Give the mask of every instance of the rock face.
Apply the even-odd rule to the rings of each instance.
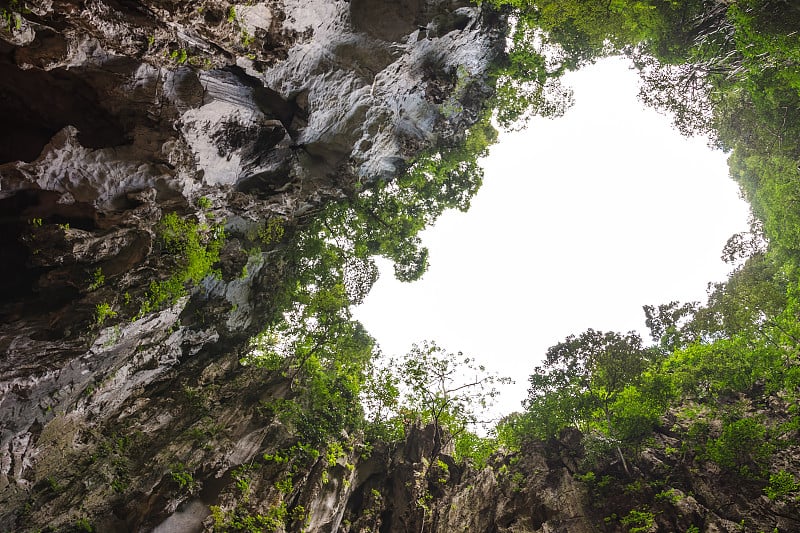
[[[189,2],[92,0],[83,2],[33,1],[8,5],[0,35],[0,196],[2,263],[0,281],[0,530],[79,527],[89,519],[97,531],[171,531],[197,531],[231,479],[230,470],[286,440],[279,427],[259,417],[256,408],[261,398],[279,393],[280,383],[265,384],[258,372],[242,369],[237,360],[266,317],[275,312],[274,287],[283,267],[272,252],[278,239],[259,238],[268,227],[290,233],[324,205],[362,184],[394,178],[420,150],[459,134],[475,121],[490,90],[487,69],[504,47],[504,19],[496,13],[458,0],[293,0],[239,4],[210,0]],[[146,306],[155,286],[181,267],[157,245],[158,223],[171,211],[196,221],[194,228],[211,240],[222,220],[228,237],[219,253],[221,277],[207,277],[171,305]],[[325,494],[308,517],[314,531],[329,531],[341,522],[340,494]],[[190,485],[180,474],[191,463],[195,478]],[[450,101],[460,102],[457,111],[443,112]]]

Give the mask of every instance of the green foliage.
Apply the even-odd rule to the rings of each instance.
[[[174,256],[176,271],[166,280],[151,282],[146,299],[142,304],[138,316],[143,316],[148,313],[159,309],[162,305],[174,303],[186,294],[187,283],[196,284],[209,275],[219,275],[212,267],[219,259],[219,254],[225,240],[224,228],[220,225],[211,227],[178,217],[177,213],[169,213],[162,218],[159,227],[159,237],[164,251]]]
[[[463,112],[461,101],[471,83],[472,75],[468,69],[462,65],[458,65],[455,75],[456,80],[450,96],[446,101],[442,103],[441,108],[442,114],[449,119]]]
[[[773,447],[767,440],[767,434],[766,427],[759,421],[753,418],[743,418],[725,424],[719,437],[710,440],[707,444],[706,451],[708,458],[725,468],[736,471],[745,476],[759,475],[762,471],[766,461],[771,457]]]
[[[772,319],[776,317],[786,308],[788,283],[779,266],[771,257],[762,254],[755,254],[733,271],[726,282],[711,285],[707,304],[696,312],[691,325],[706,338],[725,336],[729,338],[761,328],[765,324],[764,318]]]
[[[233,469],[231,473],[231,476],[242,496],[244,502],[248,502],[249,498],[250,488],[252,483],[251,474],[258,466],[251,463],[246,465],[241,465]]]
[[[498,378],[488,373],[482,365],[477,365],[474,359],[459,353],[448,352],[434,343],[425,341],[420,345],[413,345],[409,353],[404,356],[399,364],[402,384],[406,387],[405,405],[424,422],[431,422],[438,425],[445,424],[475,424],[478,420],[478,414],[474,411],[477,407],[486,408],[499,393],[494,386],[495,382],[504,383],[510,381],[506,378]]]
[[[102,268],[97,267],[93,274],[93,280],[90,286],[89,285],[89,290],[95,290],[100,287],[104,285],[105,281],[105,277],[102,271]]]
[[[648,305],[643,306],[646,319],[646,327],[650,330],[652,338],[665,353],[669,353],[688,344],[697,338],[694,333],[687,325],[698,308],[698,302],[683,303],[673,301],[669,303],[656,306]]]
[[[258,230],[258,239],[265,245],[277,243],[284,237],[285,231],[282,220],[278,218],[272,218],[267,221],[263,227]]]
[[[604,56],[625,53],[632,57],[643,79],[641,97],[649,105],[672,114],[679,130],[687,134],[712,132],[728,148],[744,137],[749,144],[755,137],[780,146],[799,122],[793,119],[798,106],[784,105],[788,98],[796,102],[800,85],[800,37],[793,31],[800,21],[800,13],[790,7],[763,0],[714,4],[693,0],[682,2],[665,2],[653,0],[542,0],[491,0],[494,5],[510,8],[515,21],[506,60],[498,68],[498,115],[503,126],[541,104],[538,96],[549,83],[556,83],[565,70],[573,70]],[[784,115],[782,123],[771,116],[777,109]],[[563,100],[563,92],[555,91],[555,103]],[[558,110],[564,107],[556,104],[550,107]],[[763,128],[767,124],[776,126],[770,130]]]
[[[289,379],[294,394],[288,399],[272,402],[271,407],[280,418],[299,432],[305,442],[320,442],[338,438],[343,429],[353,430],[360,426],[363,415],[359,399],[368,409],[367,437],[391,440],[401,437],[404,423],[398,410],[400,377],[369,363],[374,356],[373,342],[360,325],[351,319],[350,307],[361,302],[377,278],[374,256],[381,255],[394,260],[397,278],[408,281],[420,277],[427,266],[427,251],[419,246],[418,232],[431,223],[447,208],[466,210],[482,179],[482,171],[476,161],[496,138],[488,113],[454,145],[429,152],[418,158],[404,174],[392,181],[379,181],[348,196],[347,201],[326,207],[303,231],[292,235],[296,247],[283,253],[289,265],[289,280],[277,303],[284,313],[254,340],[252,351],[242,359],[242,364],[261,367]],[[261,241],[268,244],[283,239],[284,228],[278,219],[273,219],[258,233]],[[460,407],[436,411],[435,419],[459,420]],[[459,73],[462,84],[468,84],[468,72]]]
[[[344,287],[338,283],[329,289],[318,288],[312,293],[299,294],[293,312],[287,312],[282,322],[260,334],[253,342],[251,351],[241,360],[242,364],[261,367],[279,374],[288,380],[295,394],[290,400],[274,403],[280,420],[294,428],[303,441],[316,444],[339,438],[343,429],[360,427],[363,414],[358,398],[365,376],[365,369],[372,355],[374,341],[359,324],[351,319]]]
[[[275,482],[275,486],[277,490],[283,494],[288,494],[292,492],[293,486],[293,480],[291,476],[288,476]]]
[[[519,452],[523,441],[530,438],[531,431],[528,427],[531,417],[529,413],[514,412],[504,417],[496,423],[493,429],[497,449],[503,449],[512,452]]]
[[[632,447],[645,441],[666,410],[680,400],[701,406],[698,419],[681,418],[676,427],[683,439],[680,452],[713,460],[726,469],[748,476],[762,475],[773,448],[768,430],[759,419],[726,413],[721,431],[709,422],[719,415],[723,402],[738,396],[749,406],[769,393],[795,403],[800,374],[796,345],[800,344],[798,281],[800,269],[800,183],[797,178],[800,155],[800,38],[800,12],[786,3],[755,0],[732,2],[662,2],[651,0],[543,0],[492,0],[492,4],[510,9],[514,21],[507,56],[495,66],[497,94],[493,104],[502,127],[512,126],[531,114],[558,115],[569,105],[570,95],[559,83],[562,74],[609,54],[624,53],[632,59],[642,78],[642,100],[655,108],[672,114],[677,128],[685,134],[709,134],[714,144],[731,152],[730,167],[756,217],[751,232],[732,237],[723,252],[728,262],[738,265],[726,282],[710,285],[707,303],[672,303],[644,308],[656,347],[644,349],[640,342],[628,343],[590,331],[549,349],[545,364],[534,369],[525,412],[513,414],[497,426],[493,445],[517,450],[526,438],[550,438],[569,426],[581,429],[597,447],[615,445],[624,464],[621,446]],[[638,532],[652,526],[652,512],[636,509],[623,518],[623,524]],[[794,476],[776,477],[770,494],[795,486]],[[776,431],[784,435],[798,427],[796,413]],[[390,387],[382,393],[391,403],[399,394]],[[479,440],[464,438],[466,447],[478,447]]]
[[[381,255],[394,261],[397,278],[407,281],[418,278],[427,268],[427,251],[421,248],[418,233],[448,208],[466,210],[482,179],[482,171],[477,162],[497,136],[487,112],[482,120],[451,145],[423,154],[399,177],[391,181],[377,181],[366,187],[359,185],[339,204],[330,204],[300,231],[285,227],[280,219],[270,219],[256,235],[263,244],[271,245],[291,237],[293,246],[279,249],[286,273],[286,281],[278,292],[274,306],[281,311],[254,341],[250,352],[241,359],[242,365],[261,368],[288,380],[292,393],[289,397],[271,400],[262,410],[276,416],[300,435],[304,442],[319,443],[339,440],[343,430],[354,431],[363,425],[362,400],[368,409],[367,437],[391,440],[402,436],[404,418],[398,413],[399,379],[369,364],[375,354],[373,341],[360,325],[352,319],[350,307],[361,302],[377,278],[374,256]],[[183,290],[177,279],[171,278],[151,291],[156,301],[172,299]],[[456,75],[465,90],[470,81],[468,72],[457,71]]]
[[[197,199],[197,206],[201,208],[202,209],[210,209],[212,206],[212,201],[207,197],[203,196]]]
[[[679,502],[682,498],[679,492],[674,489],[668,489],[658,493],[653,497],[657,501],[664,501],[673,504],[673,505]]]
[[[765,66],[773,71],[780,83],[800,92],[800,39],[794,32],[792,23],[797,21],[798,17],[776,17],[766,9],[766,2],[762,0],[749,0],[732,4],[727,13],[728,18],[735,31],[734,39],[737,49],[741,52],[742,69],[751,76],[757,76]],[[767,65],[763,64],[765,57],[769,58]]]
[[[496,138],[489,111],[463,136],[420,155],[399,178],[355,184],[338,204],[329,204],[299,229],[274,217],[249,238],[278,252],[287,277],[273,304],[278,311],[241,362],[289,382],[287,396],[266,401],[261,412],[278,418],[315,450],[325,447],[325,463],[332,467],[342,455],[342,436],[363,428],[368,439],[398,440],[408,424],[433,422],[438,427],[437,446],[453,440],[457,459],[471,457],[480,467],[498,446],[517,451],[524,439],[554,437],[569,426],[586,432],[587,446],[622,451],[642,444],[674,401],[702,402],[705,420],[680,418],[681,452],[692,451],[742,473],[761,472],[771,451],[765,426],[753,418],[728,419],[718,433],[708,421],[717,414],[714,402],[730,394],[750,394],[760,388],[794,399],[800,379],[795,348],[800,340],[797,278],[800,243],[797,173],[800,131],[797,17],[776,4],[755,0],[736,2],[657,2],[653,0],[543,0],[491,0],[510,9],[515,20],[507,56],[494,66],[496,119],[504,128],[519,124],[532,114],[558,116],[571,104],[571,93],[559,84],[563,74],[611,53],[628,53],[643,76],[643,101],[672,114],[683,133],[711,133],[716,144],[732,151],[731,171],[763,226],[763,237],[729,242],[725,254],[742,262],[727,282],[711,286],[707,304],[672,302],[646,308],[647,323],[658,346],[646,350],[637,336],[587,331],[549,349],[545,363],[534,369],[525,412],[508,416],[488,439],[470,432],[482,409],[496,394],[495,381],[469,358],[426,343],[397,360],[378,362],[373,340],[352,317],[349,307],[362,301],[376,279],[375,255],[394,261],[396,277],[407,282],[423,276],[429,259],[418,235],[447,209],[466,210],[484,178],[477,161]],[[177,219],[166,216],[159,234],[164,251],[176,257],[177,273],[151,286],[142,314],[185,295],[187,283],[197,283],[212,270],[221,245],[216,230]],[[285,506],[273,515],[250,515],[241,509],[215,514],[228,529],[284,527],[290,517]],[[474,81],[463,66],[452,72],[453,97],[441,106],[445,119],[461,112],[458,101]],[[294,491],[292,470],[300,459],[277,452],[264,457],[272,467],[287,469],[278,490]],[[640,507],[621,519],[632,532],[652,527],[653,513]],[[586,478],[595,491],[605,490],[611,481]],[[655,499],[672,500],[669,490]],[[776,495],[785,484],[776,477]],[[227,20],[237,20],[232,5]]]
[[[678,335],[690,329],[696,340],[677,349],[664,360],[661,372],[669,376],[677,392],[684,398],[712,400],[724,394],[739,392],[746,393],[762,386],[768,391],[789,390],[787,386],[796,366],[796,356],[786,348],[796,343],[799,336],[795,310],[797,302],[793,286],[788,283],[784,270],[777,268],[774,262],[762,254],[755,254],[733,272],[727,283],[714,285],[707,304],[694,310],[694,315]]]
[[[85,517],[80,517],[82,518],[77,519],[73,525],[76,531],[81,531],[89,533],[93,533],[94,529],[89,519]]]
[[[318,449],[307,443],[298,442],[288,447],[264,454],[265,466],[254,463],[238,466],[230,472],[237,489],[242,495],[235,508],[225,511],[218,507],[211,507],[215,531],[246,531],[250,532],[303,530],[309,518],[309,511],[301,505],[289,506],[286,502],[296,497],[295,477],[299,475],[304,476],[315,464],[321,455]],[[252,474],[260,468],[269,469],[269,477],[263,479],[275,480],[272,488],[279,494],[279,502],[271,507],[267,512],[254,513],[247,508],[252,490]],[[338,457],[343,451],[341,444],[334,442],[326,453],[328,461],[332,457]],[[260,501],[255,504],[260,505]]]
[[[647,364],[647,353],[642,346],[641,339],[635,334],[604,333],[589,329],[578,337],[572,336],[549,349],[543,366],[537,366],[529,379],[531,385],[526,403],[528,415],[525,422],[533,437],[544,439],[558,434],[566,426],[576,427],[587,433],[594,430],[603,432],[606,436],[618,439],[632,439],[650,430],[654,421],[665,407],[655,398],[645,398],[637,387],[642,381],[642,376]]]
[[[307,525],[310,517],[309,511],[305,509],[305,507],[301,505],[296,505],[298,506],[293,507],[289,513],[289,518],[290,522],[297,523],[301,531],[304,531],[305,526]]]
[[[117,312],[113,310],[113,307],[107,302],[103,302],[96,305],[95,312],[95,323],[98,325],[102,325],[107,319],[117,317]]]
[[[184,64],[189,58],[188,53],[186,49],[177,49],[179,50],[174,50],[170,53],[169,57],[175,61],[179,64]]]
[[[188,471],[185,465],[181,463],[177,463],[172,465],[170,473],[171,478],[178,486],[181,491],[185,491],[191,493],[196,489],[197,484],[192,473]]]
[[[800,491],[800,485],[793,474],[784,470],[770,475],[769,484],[765,487],[764,492],[770,500],[780,500],[794,492]]]
[[[796,156],[770,153],[762,153],[736,149],[731,156],[729,162],[732,177],[739,182],[746,198],[750,203],[755,214],[763,221],[765,233],[769,236],[771,244],[783,258],[797,257],[797,253],[800,249],[800,219],[797,213],[796,204],[800,197],[800,193],[795,182],[797,171]]]
[[[469,459],[475,468],[480,469],[485,467],[490,456],[496,452],[498,448],[498,443],[496,439],[489,437],[482,437],[471,431],[463,431],[454,436],[454,460],[461,462]]]
[[[361,402],[364,406],[367,417],[365,432],[365,438],[369,441],[381,440],[387,442],[393,442],[402,439],[404,434],[404,421],[395,413],[400,401],[400,378],[393,368],[378,364],[374,361],[369,366],[364,386],[361,392]]]
[[[100,441],[96,449],[89,457],[89,464],[103,464],[102,468],[111,474],[110,487],[114,492],[123,493],[128,490],[130,478],[131,460],[132,451],[142,435],[138,431],[132,434],[124,435],[115,433]]]
[[[683,397],[705,399],[717,398],[722,393],[748,389],[759,375],[754,373],[752,353],[748,346],[740,339],[722,339],[710,344],[695,344],[676,352],[664,362],[663,371],[670,373],[674,383]]]
[[[263,456],[264,460],[268,462],[274,462],[278,464],[286,463],[289,459],[288,455],[286,455],[280,452],[277,452],[274,454],[265,453]]]
[[[4,8],[0,8],[0,18],[4,23],[8,31],[12,33],[21,29],[22,18],[20,14],[17,12],[21,7],[18,0],[10,0],[8,3],[8,9]]]
[[[628,533],[646,533],[651,529],[654,523],[655,515],[650,511],[646,509],[633,509],[626,515],[620,519],[622,524],[628,526]]]
[[[530,19],[524,17],[519,19],[511,38],[512,43],[511,48],[504,61],[494,67],[495,95],[491,105],[495,109],[498,123],[505,128],[514,129],[524,126],[528,119],[535,115],[547,117],[560,117],[572,103],[572,91],[561,85],[560,78],[567,67],[562,63],[551,61],[547,56],[547,44],[539,38],[543,35],[532,23]]]
[[[613,477],[609,475],[598,476],[594,471],[589,470],[585,474],[575,473],[575,479],[585,484],[594,502],[595,507],[600,507],[605,500],[613,491],[618,489],[617,483]]]
[[[661,416],[665,411],[671,398],[671,391],[663,376],[648,373],[642,376],[639,386],[629,385],[623,389],[609,406],[611,425],[614,435],[624,442],[639,442],[649,435],[653,428],[657,426]]]
[[[63,492],[64,488],[58,481],[54,476],[48,476],[45,480],[49,489],[54,493],[58,493]]]
[[[795,406],[800,382],[800,365],[796,348],[800,342],[800,275],[800,182],[797,178],[800,150],[800,12],[788,3],[754,0],[726,2],[631,0],[491,0],[492,4],[509,9],[514,20],[507,56],[495,66],[497,93],[494,103],[499,123],[508,128],[531,114],[558,115],[569,105],[570,95],[558,82],[564,73],[607,55],[623,53],[631,57],[642,78],[641,100],[655,108],[672,114],[676,127],[684,134],[709,134],[714,144],[730,152],[729,168],[756,216],[750,232],[732,237],[722,254],[736,268],[726,282],[710,285],[707,303],[673,303],[645,307],[647,322],[657,346],[647,349],[621,335],[589,331],[549,349],[544,363],[534,369],[525,412],[511,415],[497,426],[493,444],[515,450],[526,438],[555,438],[567,426],[584,431],[588,448],[616,447],[624,466],[623,445],[630,449],[646,440],[667,409],[679,401],[698,408],[692,417],[687,407],[678,412],[682,458],[712,459],[725,469],[749,477],[763,475],[776,442],[761,419],[744,415],[770,394]],[[776,498],[798,490],[794,473],[774,473],[765,493]],[[653,513],[638,507],[620,520],[632,531],[645,531],[653,526]],[[799,425],[796,413],[790,413],[787,421],[772,431],[784,437]],[[671,493],[663,490],[655,499],[672,501]],[[738,411],[730,406],[731,397],[742,399]],[[722,417],[721,430],[711,421]]]
[[[375,393],[383,396],[375,398],[366,397],[367,406],[377,406],[384,415],[396,419],[402,418],[405,423],[433,424],[436,432],[434,438],[434,455],[438,454],[442,447],[455,439],[458,457],[470,456],[479,461],[485,460],[487,444],[476,437],[466,436],[470,429],[481,421],[481,415],[490,405],[499,392],[495,385],[509,383],[511,379],[495,376],[465,354],[448,352],[434,343],[426,341],[418,345],[414,344],[409,352],[398,361],[391,359],[376,374],[387,377],[391,390],[378,388]]]
[[[250,46],[254,41],[255,37],[249,34],[244,27],[241,30],[241,34],[240,38],[242,46],[246,48]]]
[[[559,80],[567,70],[574,70],[595,61],[599,57],[631,50],[637,44],[644,50],[658,49],[672,22],[682,20],[692,14],[694,2],[650,2],[638,0],[617,0],[610,2],[599,0],[547,0],[534,2],[527,0],[491,0],[495,6],[511,8],[514,21],[507,58],[496,67],[497,80],[495,106],[500,124],[506,127],[518,124],[530,115],[559,116],[572,102],[572,92],[562,87]]]
[[[225,512],[218,506],[211,506],[210,508],[214,522],[214,532],[241,532],[254,533],[275,532],[284,530],[289,512],[285,502],[272,506],[265,514],[251,514],[241,505]]]
[[[138,316],[143,316],[148,313],[157,310],[163,305],[177,302],[177,300],[186,295],[185,283],[181,280],[182,275],[174,275],[166,280],[158,282],[152,281],[149,287],[146,300],[142,304]]]
[[[361,190],[354,190],[346,202],[329,208],[321,217],[319,226],[314,229],[323,238],[340,244],[338,254],[345,252],[348,260],[371,263],[371,256],[382,256],[394,262],[396,277],[402,281],[410,281],[420,278],[427,269],[428,251],[422,247],[417,233],[434,222],[446,209],[467,210],[471,199],[482,184],[483,171],[476,160],[487,154],[487,147],[496,140],[497,133],[491,125],[491,115],[487,113],[456,144],[422,153],[403,175],[391,181],[378,181]]]
[[[642,493],[648,486],[648,483],[641,479],[637,479],[623,486],[623,492],[626,494],[634,495]]]

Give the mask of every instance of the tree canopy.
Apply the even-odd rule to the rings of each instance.
[[[511,383],[510,378],[498,376],[476,362],[474,358],[459,352],[449,352],[430,340],[411,346],[410,351],[399,359],[390,358],[383,362],[378,361],[373,371],[376,378],[365,392],[366,405],[372,410],[372,430],[384,435],[398,435],[400,426],[416,423],[433,425],[435,429],[434,455],[454,440],[458,448],[459,441],[475,431],[478,424],[488,422],[483,416],[499,393],[498,385]]]

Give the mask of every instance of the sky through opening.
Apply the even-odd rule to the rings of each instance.
[[[489,368],[514,379],[515,385],[504,387],[493,413],[503,415],[520,409],[532,368],[540,363],[548,347],[588,328],[626,332],[634,329],[649,343],[642,305],[705,299],[707,282],[724,280],[730,269],[719,257],[726,240],[734,233],[746,230],[749,207],[739,198],[738,187],[728,176],[725,153],[710,149],[705,138],[684,138],[672,127],[669,119],[637,101],[638,77],[624,58],[610,58],[566,76],[565,83],[574,88],[576,104],[561,119],[533,119],[524,131],[502,134],[482,163],[487,176],[468,213],[447,212],[421,236],[430,253],[430,269],[421,280],[407,285],[394,279],[389,263],[380,261],[381,276],[364,303],[355,309],[355,316],[377,340],[385,354],[402,355],[415,343],[428,338],[450,351],[472,355]]]

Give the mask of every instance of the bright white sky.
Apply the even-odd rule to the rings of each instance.
[[[642,305],[705,299],[707,282],[725,279],[729,269],[719,258],[728,236],[747,228],[748,207],[738,196],[738,187],[728,177],[725,154],[708,149],[705,139],[684,139],[671,127],[670,120],[637,101],[637,76],[624,59],[612,58],[567,76],[566,83],[574,88],[576,104],[564,117],[555,120],[535,119],[524,132],[504,133],[483,162],[486,178],[468,213],[448,212],[421,237],[430,250],[430,268],[421,281],[409,284],[397,282],[388,263],[381,263],[382,275],[363,305],[354,314],[377,340],[385,354],[404,355],[413,343],[427,338],[448,349],[474,356],[488,367],[517,381],[504,389],[495,409],[500,415],[520,410],[532,368],[540,363],[548,347],[588,328],[625,332],[636,329],[649,342]]]

